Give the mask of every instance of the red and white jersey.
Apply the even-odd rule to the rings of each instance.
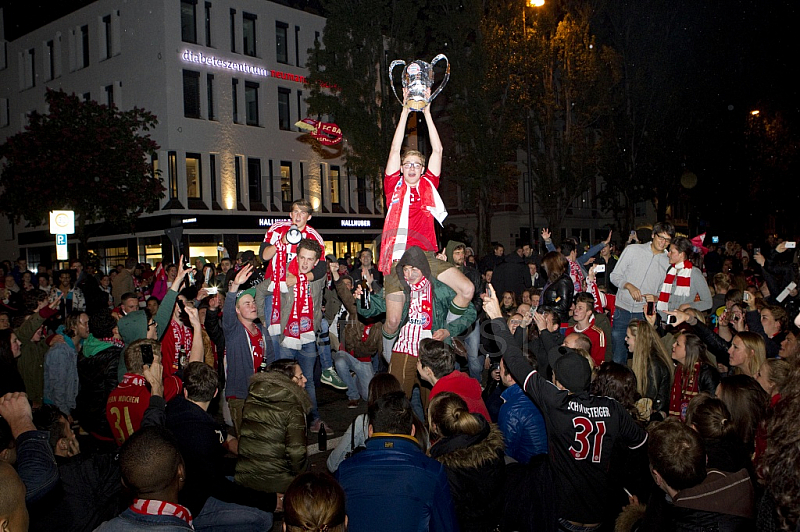
[[[296,256],[297,244],[283,244],[281,240],[291,227],[292,223],[291,220],[282,220],[271,225],[265,235],[264,242],[277,247],[285,248],[285,253],[276,253],[271,262],[273,272],[278,271],[284,272],[283,278],[279,280],[285,280],[285,275],[286,267]],[[323,256],[325,247],[324,240],[318,232],[310,226],[306,225],[301,232],[303,239],[315,239],[321,246]],[[276,262],[279,256],[285,256],[285,263],[282,268],[276,268],[275,260]]]
[[[140,428],[144,413],[148,407],[151,394],[145,378],[141,375],[126,373],[122,381],[110,394],[107,402],[106,413],[114,438],[118,445],[122,445],[134,432]],[[163,379],[164,383],[164,400],[168,401],[175,397],[182,390],[182,382],[178,377],[165,375]]]

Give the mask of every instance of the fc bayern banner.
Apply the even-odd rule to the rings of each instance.
[[[306,118],[295,123],[296,127],[309,132],[311,136],[318,140],[322,144],[328,146],[341,142],[342,138],[342,133],[340,128],[335,124],[322,122],[310,118]]]

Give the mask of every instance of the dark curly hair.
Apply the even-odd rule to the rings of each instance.
[[[773,498],[783,530],[794,530],[800,520],[800,507],[797,503],[800,498],[800,433],[797,429],[797,421],[800,417],[800,360],[795,359],[787,382],[782,391],[782,400],[775,405],[767,424],[767,446],[761,460],[761,471],[768,491]]]
[[[635,419],[639,420],[640,416],[635,404],[640,398],[637,388],[636,376],[631,369],[618,363],[608,361],[602,363],[596,371],[596,375],[590,386],[589,391],[591,395],[611,397],[619,402],[631,415]]]

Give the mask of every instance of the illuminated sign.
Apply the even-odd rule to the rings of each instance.
[[[371,227],[371,220],[367,219],[368,220],[355,220],[341,219],[340,222],[340,226],[344,228],[353,227]]]
[[[213,55],[209,56],[201,52],[193,52],[189,50],[184,50],[180,57],[186,62],[211,66],[216,68],[225,69],[257,76],[270,77],[270,71],[262,67],[255,66],[242,62],[232,61],[219,58]]]
[[[289,218],[259,218],[258,221],[258,226],[261,227],[268,227],[272,225],[277,222],[286,220]]]
[[[340,128],[336,124],[321,122],[310,118],[306,118],[295,123],[295,126],[302,130],[309,131],[310,135],[316,139],[322,144],[328,146],[341,142],[342,138],[342,133]]]
[[[182,223],[193,223],[197,222],[197,218],[195,217],[191,218],[188,218],[182,219]]]
[[[222,58],[212,55],[208,55],[202,52],[194,52],[188,49],[181,52],[180,56],[183,61],[189,63],[204,65],[211,67],[249,74],[262,77],[272,77],[303,84],[309,83],[307,79],[304,75],[298,75],[276,70],[269,70],[263,67],[257,66],[240,61],[236,61]],[[320,86],[337,90],[337,86],[325,83],[319,83]]]

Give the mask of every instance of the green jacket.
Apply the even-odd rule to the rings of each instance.
[[[470,305],[462,316],[447,324],[446,320],[451,302],[455,296],[455,292],[449,287],[434,278],[433,283],[433,317],[432,332],[441,329],[446,329],[451,334],[444,341],[448,344],[452,344],[452,338],[461,334],[477,319],[477,313],[474,306]],[[372,295],[370,309],[362,309],[359,299],[357,302],[359,314],[367,318],[374,317],[386,311],[384,290]],[[400,325],[400,329],[407,323],[409,306],[407,294]]]
[[[266,372],[253,374],[244,407],[235,477],[236,483],[253,489],[270,493],[284,493],[291,482],[299,474],[305,471],[307,466],[306,415],[311,410],[311,403],[306,391],[281,372]]]
[[[29,400],[38,405],[42,404],[44,387],[44,363],[45,355],[49,348],[44,338],[35,343],[32,339],[36,332],[46,320],[37,312],[24,322],[15,332],[21,343],[21,353],[16,365],[25,385]]]

